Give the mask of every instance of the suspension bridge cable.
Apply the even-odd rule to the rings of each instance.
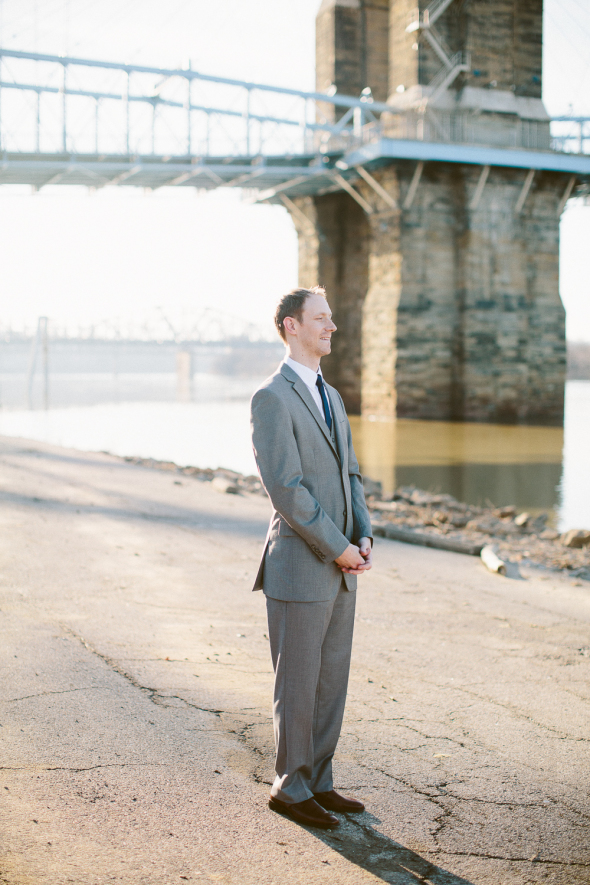
[[[34,32],[34,23],[29,26],[26,22],[31,18],[31,11],[20,8],[12,0],[14,11],[12,17],[7,19],[4,14],[4,27],[0,36],[0,45],[6,45],[2,38],[6,29],[16,27],[22,32],[30,27]],[[48,17],[54,16],[62,8],[63,0],[54,0],[53,6]],[[0,0],[5,14],[9,8],[5,5],[5,0]],[[47,10],[42,10],[41,17],[47,18]],[[34,7],[36,16],[38,9],[37,2]],[[17,38],[17,34],[13,34],[11,38]],[[22,43],[22,39],[19,34],[18,38]]]
[[[580,24],[571,11],[566,5],[559,5],[558,8],[561,12],[566,12],[570,17],[574,23],[576,27],[580,30],[590,39],[590,32],[585,29],[583,25]]]
[[[581,75],[576,76],[576,80],[578,84],[576,91],[574,93],[574,99],[576,103],[581,102],[583,108],[585,93],[582,87],[583,81],[585,80],[590,64],[587,57],[583,57],[577,48],[571,41],[567,34],[563,31],[559,22],[553,18],[553,16],[547,9],[547,15],[568,45],[573,49],[576,55],[585,63]],[[561,54],[557,54],[554,58],[554,63],[556,63],[569,84],[572,80],[570,65],[566,68],[562,63]],[[573,103],[574,102],[570,102],[570,109]]]
[[[93,11],[101,5],[104,5],[103,0],[90,0],[83,9],[84,10],[77,9],[75,14],[79,17],[88,14],[89,11]],[[84,38],[78,38],[72,47],[72,52],[82,45],[87,36],[85,34]],[[88,24],[89,29],[94,30],[93,25],[90,21]]]
[[[122,23],[131,12],[135,18],[135,12],[139,13],[140,6],[143,0],[131,0],[134,10],[130,9],[128,0],[128,5],[124,8],[119,7],[118,11],[111,16],[107,18],[105,22],[97,27],[91,35],[95,44],[101,39],[106,30],[114,30],[120,27]],[[94,50],[89,54],[94,55]],[[104,0],[102,2],[104,6]]]
[[[568,44],[580,58],[583,62],[587,62],[587,57],[582,55],[580,51],[576,45],[572,41],[570,37],[563,31],[559,22],[557,19],[553,18],[552,13],[547,9],[547,16],[552,19],[554,25]]]
[[[160,41],[163,33],[169,26],[172,21],[177,17],[179,13],[185,9],[189,1],[190,0],[178,0],[178,6],[169,16],[164,22],[157,26],[157,36],[147,44],[141,46],[141,51],[145,51],[147,45],[148,49],[156,43]]]
[[[573,0],[573,1],[583,13],[590,14],[590,7],[586,6],[587,7],[583,7],[578,1],[579,0]]]

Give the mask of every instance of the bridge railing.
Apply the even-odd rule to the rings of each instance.
[[[463,113],[448,113],[427,109],[425,113],[410,111],[392,118],[382,116],[381,120],[365,124],[361,130],[347,129],[335,135],[328,133],[322,136],[324,151],[348,151],[381,138],[387,138],[456,144],[484,145],[503,148],[519,148],[529,150],[553,150],[562,152],[581,153],[590,153],[590,118],[563,119],[551,121],[538,121],[507,117],[504,126],[501,120]]]
[[[306,139],[311,139],[315,119],[306,99],[298,95],[277,100],[277,92],[265,94],[253,84],[207,77],[190,70],[169,70],[11,51],[0,50],[0,140],[2,149],[11,152],[129,155],[257,154],[269,147],[280,153],[301,152]]]
[[[0,48],[0,150],[19,153],[204,156],[243,156],[305,154],[314,151],[318,134],[339,131],[334,108],[341,114],[366,109],[368,99],[296,90],[203,74],[190,67],[170,69],[27,52]],[[372,102],[373,117],[388,106]]]
[[[367,89],[358,98],[336,94],[309,92],[207,75],[190,68],[169,69],[0,49],[0,151],[6,155],[93,155],[97,158],[151,156],[158,158],[297,156],[344,150],[383,137],[438,142],[493,145],[497,147],[586,152],[590,143],[587,118],[562,117],[553,122],[520,120],[511,115],[495,115],[492,122],[487,114],[447,113],[429,107],[401,112],[384,103],[375,102]]]

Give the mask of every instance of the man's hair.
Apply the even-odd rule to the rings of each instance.
[[[298,288],[293,290],[281,298],[277,306],[274,319],[277,330],[281,338],[286,342],[286,335],[284,327],[284,322],[285,318],[290,317],[295,318],[300,324],[302,321],[302,316],[306,299],[311,295],[318,294],[325,298],[326,294],[325,289],[319,285],[310,289]]]

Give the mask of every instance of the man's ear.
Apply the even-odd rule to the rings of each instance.
[[[291,317],[286,317],[283,321],[283,325],[286,330],[289,334],[296,335],[296,327],[294,319]]]

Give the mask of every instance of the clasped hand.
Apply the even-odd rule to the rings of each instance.
[[[372,551],[370,539],[365,537],[360,539],[358,548],[355,544],[350,544],[340,556],[334,561],[338,565],[342,572],[349,574],[354,574],[358,575],[369,570],[372,566]]]

